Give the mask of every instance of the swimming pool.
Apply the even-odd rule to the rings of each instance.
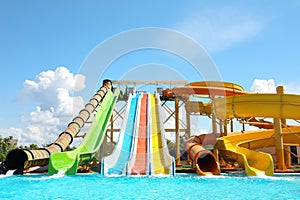
[[[300,175],[284,175],[269,177],[248,177],[241,175],[231,175],[223,174],[220,176],[199,177],[201,176],[181,174],[171,177],[162,176],[158,177],[105,177],[99,174],[82,174],[74,176],[54,175],[32,175],[14,176],[0,175],[0,199],[76,199],[80,200],[89,199],[89,200],[96,199],[202,199],[200,200],[210,199],[300,199]]]

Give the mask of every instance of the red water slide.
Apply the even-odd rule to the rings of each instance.
[[[138,131],[136,135],[137,139],[137,143],[136,150],[135,158],[133,166],[130,171],[131,176],[132,175],[146,175],[147,169],[147,102],[148,96],[147,94],[143,94],[141,101],[140,111],[139,122],[137,129]]]

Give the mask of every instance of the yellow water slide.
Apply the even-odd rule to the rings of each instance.
[[[159,174],[165,174],[174,175],[175,173],[175,164],[174,158],[170,156],[169,152],[164,139],[164,130],[161,117],[160,108],[159,97],[154,94],[151,94],[149,99],[150,103],[150,109],[149,109],[151,113],[150,122],[151,123],[150,128],[150,160],[151,170],[150,174],[152,175]]]
[[[216,99],[214,105],[217,117],[221,119],[236,118],[261,117],[284,119],[300,119],[300,95],[284,94],[246,94],[242,95],[239,95]],[[266,153],[255,151],[255,149],[275,146],[275,138],[274,129],[266,130],[252,131],[241,133],[234,133],[224,137],[217,139],[217,146],[223,158],[228,161],[237,161],[241,167],[244,167],[247,175],[253,176],[258,174],[273,175],[274,171],[273,160],[271,155]],[[300,127],[289,127],[287,128],[283,128],[281,134],[284,144],[299,146],[300,144]]]

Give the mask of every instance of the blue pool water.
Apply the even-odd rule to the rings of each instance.
[[[271,177],[251,177],[232,175],[226,175],[206,177],[201,177],[194,175],[177,175],[174,177],[105,177],[98,174],[83,174],[85,175],[68,176],[56,175],[52,176],[48,175],[38,175],[8,176],[0,175],[0,199],[74,199],[83,200],[87,199],[91,200],[96,199],[188,199],[199,199],[203,200],[208,199],[266,199],[300,199],[300,175],[283,175]]]

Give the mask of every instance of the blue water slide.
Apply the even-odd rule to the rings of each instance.
[[[112,154],[108,156],[103,158],[101,164],[101,174],[104,175],[120,175],[125,174],[126,163],[128,162],[131,153],[131,149],[133,140],[133,136],[135,124],[137,108],[138,100],[140,95],[139,94],[129,95],[129,101],[128,99],[127,106],[125,116],[118,139],[117,144]]]

